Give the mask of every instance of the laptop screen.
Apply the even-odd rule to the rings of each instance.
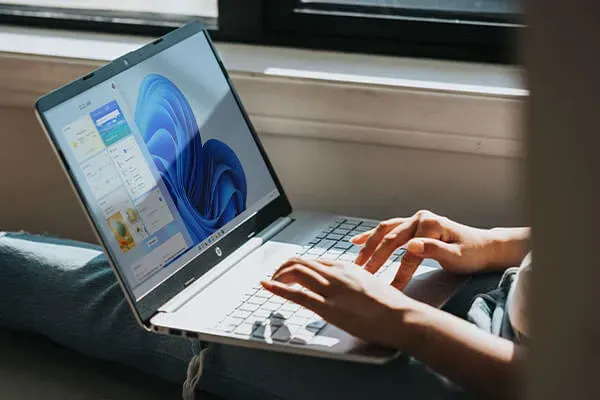
[[[199,32],[44,113],[45,120],[63,154],[101,236],[122,277],[137,301],[249,217],[275,199],[280,194],[206,37]]]

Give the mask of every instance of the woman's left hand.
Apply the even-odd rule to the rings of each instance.
[[[309,309],[320,315],[325,320],[359,338],[371,343],[405,350],[409,336],[402,328],[403,321],[408,313],[418,308],[421,303],[409,298],[400,291],[376,278],[361,267],[354,264],[325,261],[316,261],[293,258],[281,265],[273,275],[273,280],[261,282],[264,288],[275,294]]]

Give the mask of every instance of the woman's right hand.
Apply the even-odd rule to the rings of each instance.
[[[353,244],[364,245],[354,263],[364,266],[368,272],[374,273],[382,266],[397,248],[406,246],[407,251],[402,260],[392,284],[396,288],[400,289],[404,288],[423,259],[430,258],[437,260],[445,270],[459,274],[470,274],[497,269],[502,269],[518,264],[527,251],[528,228],[508,228],[480,229],[461,224],[428,211],[420,211],[407,218],[395,218],[381,222],[377,227],[352,238]]]

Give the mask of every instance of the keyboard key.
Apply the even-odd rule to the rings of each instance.
[[[264,289],[261,289],[260,291],[255,294],[255,297],[269,299],[267,298],[271,298],[273,295],[272,293]]]
[[[270,316],[272,312],[263,308],[262,308],[253,312],[251,316],[250,315],[250,319],[259,319],[263,320]]]
[[[291,338],[291,333],[287,326],[283,325],[272,334],[271,337],[274,341],[281,342],[288,342]]]
[[[346,250],[346,253],[353,254],[357,255],[360,251],[361,247],[362,246],[352,245]]]
[[[247,317],[251,315],[251,312],[244,310],[242,310],[238,308],[231,314],[231,317],[241,319],[246,319]]]
[[[322,330],[326,325],[327,323],[323,320],[317,320],[311,322],[305,326],[307,330],[314,332],[315,334]]]
[[[333,261],[337,260],[341,253],[337,252],[331,252],[329,251],[319,256],[319,259]]]
[[[277,304],[281,305],[287,302],[286,300],[280,297],[276,296],[275,296],[268,301],[275,304]]]
[[[356,254],[348,253],[343,253],[338,259],[339,261],[346,262],[354,262],[356,258]]]
[[[295,344],[300,344],[304,345],[310,343],[315,335],[314,331],[307,330],[306,327],[301,327],[293,333],[290,343]]]
[[[252,337],[256,339],[265,339],[267,332],[269,328],[267,325],[261,324],[257,326],[256,326],[253,332],[252,333]]]
[[[332,247],[336,244],[336,241],[327,239],[322,239],[315,247],[317,248],[321,248],[327,250]]]
[[[402,257],[405,254],[406,250],[405,248],[399,248],[392,254],[398,257]]]
[[[250,336],[254,330],[255,328],[254,324],[252,323],[242,323],[234,332],[234,333],[239,335]]]
[[[293,314],[289,320],[292,323],[296,323],[302,325],[306,324],[309,320],[313,320],[315,317],[314,312],[313,315],[308,315],[310,316],[300,314],[300,310]]]
[[[263,304],[266,300],[267,299],[263,297],[259,297],[257,294],[255,295],[246,301],[246,303],[250,304],[254,304],[259,306]]]
[[[301,306],[297,304],[289,302],[286,302],[281,308],[281,310],[284,310],[294,312],[299,311],[301,308]]]
[[[269,311],[270,313],[275,311],[279,309],[281,306],[281,304],[272,302],[272,299],[270,300],[261,306],[261,309],[264,309]]]
[[[342,239],[343,237],[343,235],[332,233],[331,233],[326,236],[326,239],[331,240],[338,241]]]
[[[320,256],[326,252],[327,250],[323,248],[318,248],[314,247],[316,248],[311,248],[310,250],[306,252],[306,255],[310,256],[314,256],[316,257]]]
[[[336,228],[336,229],[332,231],[332,233],[342,235],[347,235],[351,231],[350,229]]]
[[[247,311],[251,313],[259,309],[260,305],[259,304],[245,303],[244,303],[237,309],[243,311]]]
[[[352,224],[347,222],[343,224],[342,224],[337,228],[340,229],[345,229],[349,230],[349,231],[354,229],[355,228],[357,224]]]
[[[237,327],[239,325],[231,324],[220,324],[217,329],[221,331],[226,333],[230,333],[234,331]]]
[[[295,315],[295,316],[302,317],[310,318],[314,317],[315,313],[314,312],[310,310],[305,308],[301,308]]]
[[[352,243],[348,242],[339,242],[335,244],[336,245],[332,248],[336,249],[345,250],[349,249],[353,246],[355,246]]]
[[[275,312],[284,319],[288,319],[291,318],[294,313],[293,311],[282,309],[284,308],[281,308]]]
[[[265,322],[270,325],[279,327],[280,326],[284,325],[285,321],[281,314],[278,313],[274,313],[269,316],[267,321]]]
[[[285,301],[285,299],[283,303],[279,300],[279,297],[274,297],[270,299],[269,299],[266,303],[259,307],[264,308],[265,308],[272,311],[278,310]]]

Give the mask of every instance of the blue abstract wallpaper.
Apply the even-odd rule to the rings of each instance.
[[[139,130],[193,240],[197,243],[201,241],[241,213],[246,208],[247,190],[246,174],[241,163],[235,153],[228,145],[217,139],[208,139],[203,144],[197,122],[188,101],[176,85],[164,76],[157,74],[150,74],[145,77],[140,85],[135,112],[135,121]]]

